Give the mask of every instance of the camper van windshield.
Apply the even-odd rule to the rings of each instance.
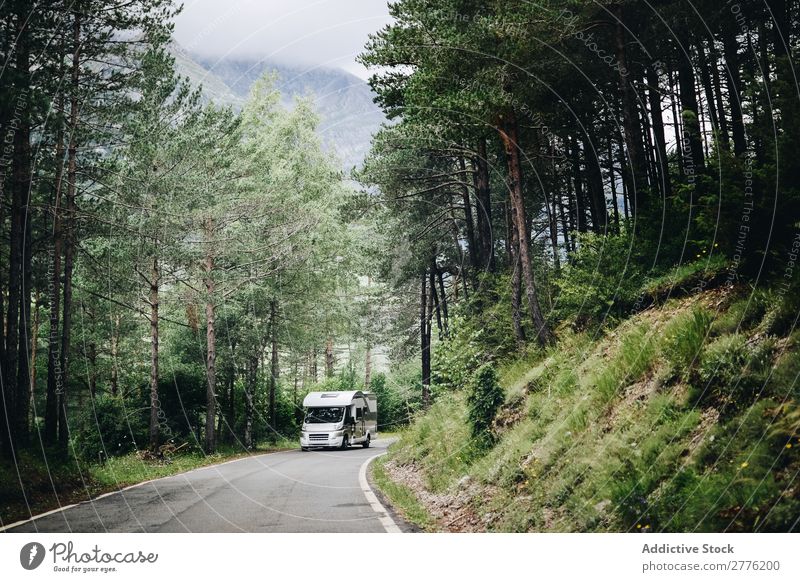
[[[344,408],[342,407],[314,407],[308,409],[305,422],[308,423],[339,423],[342,419]]]

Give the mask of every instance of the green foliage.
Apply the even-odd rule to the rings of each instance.
[[[793,283],[782,282],[778,291],[770,294],[769,304],[761,324],[761,328],[766,333],[774,335],[783,336],[792,332],[798,327],[798,319],[800,315],[800,285]]]
[[[578,250],[571,255],[570,263],[565,267],[556,283],[560,292],[556,306],[563,318],[575,320],[580,326],[590,323],[601,323],[618,318],[635,303],[642,281],[642,275],[635,259],[635,248],[634,239],[628,231],[618,235],[611,234],[604,237],[591,233],[583,233],[578,236]]]
[[[698,376],[703,385],[703,397],[712,399],[730,406],[731,410],[736,410],[751,403],[758,390],[764,386],[771,363],[774,350],[774,341],[768,339],[751,346],[747,343],[747,338],[739,333],[721,337],[706,347],[698,371]]]
[[[767,311],[770,302],[766,290],[755,290],[750,294],[735,301],[728,307],[726,311],[714,320],[712,327],[713,333],[717,335],[730,334],[749,331],[759,323]]]
[[[797,347],[800,340],[800,332],[795,332],[789,342],[777,355],[774,367],[770,372],[766,391],[769,395],[781,400],[788,397],[800,400],[800,360],[797,356]]]
[[[485,359],[490,350],[487,346],[483,345],[485,337],[484,330],[474,327],[463,318],[455,316],[451,321],[451,336],[436,344],[432,351],[431,372],[432,389],[435,394],[441,391],[451,391],[463,389],[467,386],[473,374]]]
[[[499,409],[505,399],[504,393],[498,382],[497,372],[493,364],[484,364],[475,373],[470,386],[470,390],[467,399],[469,421],[473,438],[482,446],[488,446],[493,442],[494,436],[492,429],[492,424]]]
[[[79,458],[87,462],[104,462],[108,457],[126,454],[148,442],[144,415],[141,409],[133,408],[122,398],[102,395],[94,399],[91,405],[86,407],[77,417],[71,430],[72,436],[71,447]]]
[[[683,263],[667,268],[664,274],[649,277],[643,287],[643,293],[655,300],[665,297],[688,294],[708,286],[708,282],[720,276],[725,270],[729,264],[725,257],[719,254],[704,258],[705,252],[702,252],[694,261]]]
[[[377,373],[372,376],[369,389],[376,395],[378,402],[378,431],[395,431],[409,422],[407,405],[404,396],[401,392],[402,387],[394,382],[394,377],[391,377],[392,385],[385,373]]]

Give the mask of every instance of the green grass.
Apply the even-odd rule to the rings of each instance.
[[[379,490],[386,495],[398,512],[408,521],[426,531],[436,531],[435,521],[425,508],[418,500],[414,492],[406,486],[395,482],[387,475],[385,467],[386,457],[382,456],[373,461],[371,468],[371,476]]]
[[[718,276],[725,270],[728,264],[725,258],[719,254],[710,258],[699,258],[695,261],[684,263],[673,268],[661,276],[650,279],[643,290],[647,295],[657,299],[664,296],[685,294],[704,281],[709,281]]]
[[[686,377],[697,364],[702,349],[707,337],[711,323],[711,317],[707,310],[701,307],[695,307],[689,311],[681,313],[673,318],[665,326],[660,341],[661,353],[668,365],[670,374]]]
[[[789,337],[765,336],[764,310],[741,326],[712,322],[707,305],[722,305],[718,320],[741,321],[743,297],[722,296],[716,291],[707,296],[677,299],[636,315],[593,344],[585,335],[571,335],[545,354],[504,364],[499,378],[507,392],[506,409],[521,410],[489,451],[471,450],[463,392],[445,395],[403,433],[388,455],[392,460],[418,468],[430,493],[455,494],[466,475],[477,490],[467,506],[490,531],[786,531],[800,512],[800,501],[784,494],[800,466],[800,409],[798,383],[800,331]],[[420,503],[411,491],[404,490],[405,503]],[[701,401],[694,397],[707,384],[711,389]]]

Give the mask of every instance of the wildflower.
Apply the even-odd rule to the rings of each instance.
[[[792,448],[792,444],[790,443],[788,443],[785,448],[790,449]]]
[[[746,468],[749,464],[749,463],[745,461],[741,464],[741,468]]]

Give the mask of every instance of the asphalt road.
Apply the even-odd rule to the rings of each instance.
[[[398,531],[365,482],[363,466],[367,460],[384,451],[389,441],[376,440],[370,448],[354,447],[346,451],[290,451],[252,456],[145,483],[33,519],[6,531],[19,532],[376,532]]]

